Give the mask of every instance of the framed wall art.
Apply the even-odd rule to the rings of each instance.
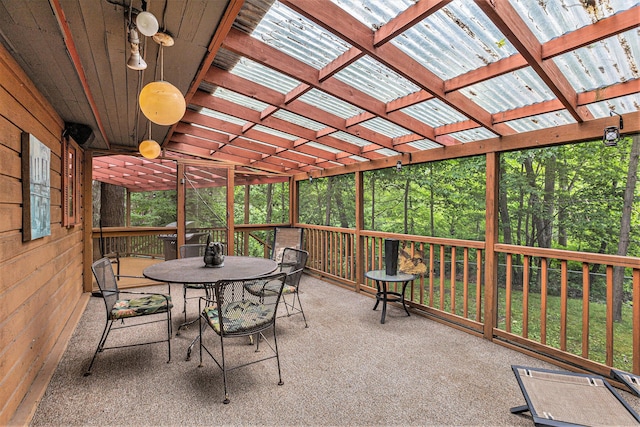
[[[51,150],[31,134],[22,132],[22,182],[23,204],[23,241],[28,241],[51,235],[51,203],[50,180]]]

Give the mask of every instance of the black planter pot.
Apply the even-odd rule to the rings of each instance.
[[[398,260],[399,241],[394,239],[385,239],[385,269],[386,275],[393,276],[397,274]]]

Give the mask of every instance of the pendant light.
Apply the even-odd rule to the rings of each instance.
[[[129,29],[129,41],[131,48],[131,54],[127,62],[127,67],[134,70],[143,70],[147,68],[147,65],[143,58],[141,57],[139,47],[140,42],[137,30],[134,28]]]
[[[142,141],[139,145],[139,151],[142,156],[148,159],[154,159],[158,157],[161,151],[160,145],[156,141],[152,139],[151,134],[151,122],[149,122],[149,135],[148,139]]]
[[[151,13],[147,11],[144,11],[139,13],[136,17],[136,26],[141,33],[146,36],[150,37],[157,33],[159,28],[159,24],[155,16]]]
[[[172,125],[178,122],[183,116],[186,110],[186,102],[183,95],[175,86],[168,82],[164,81],[163,66],[163,48],[174,44],[173,38],[166,33],[158,32],[153,37],[154,41],[160,45],[160,80],[149,83],[141,90],[139,97],[139,105],[144,115],[151,121],[159,125]]]

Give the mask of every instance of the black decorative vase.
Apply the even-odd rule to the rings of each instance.
[[[395,276],[397,273],[398,262],[399,240],[393,239],[385,239],[385,269],[386,275],[391,276]]]

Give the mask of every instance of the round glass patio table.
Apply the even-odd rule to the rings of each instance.
[[[223,265],[219,267],[205,267],[204,257],[193,257],[170,260],[149,266],[143,270],[143,275],[149,279],[160,282],[187,284],[198,284],[202,285],[216,282],[220,280],[241,280],[269,274],[276,270],[278,266],[277,262],[271,259],[245,256],[225,256]],[[190,360],[191,352],[197,338],[196,336],[188,348],[186,360]],[[179,326],[178,331],[184,326],[192,322]]]
[[[382,270],[373,270],[365,273],[365,277],[366,277],[375,281],[377,289],[376,298],[376,302],[373,310],[377,309],[379,303],[382,302],[382,308],[381,323],[384,324],[385,322],[387,302],[401,302],[404,309],[408,316],[411,316],[405,304],[405,300],[404,296],[407,285],[412,281],[418,277],[413,274],[408,274],[399,272],[395,275],[388,275],[384,269]],[[389,291],[388,287],[390,283],[403,283],[401,292]]]

